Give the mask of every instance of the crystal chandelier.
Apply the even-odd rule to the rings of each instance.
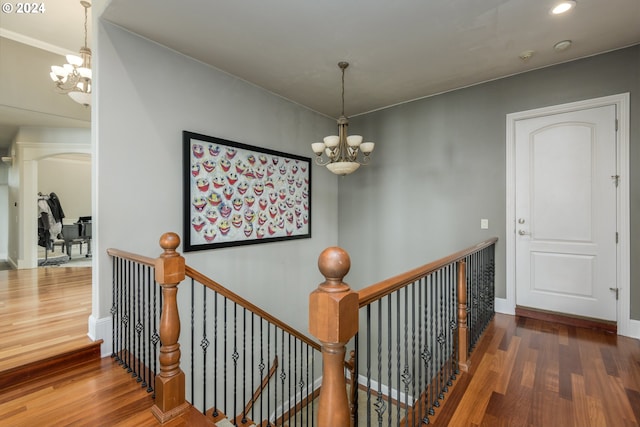
[[[79,2],[85,8],[84,37],[84,44],[79,51],[80,56],[72,55],[66,55],[67,63],[62,66],[52,66],[50,76],[55,83],[57,91],[62,94],[67,94],[76,102],[85,106],[91,106],[92,73],[91,68],[91,51],[87,46],[87,13],[88,9],[92,5],[88,2],[83,0]]]
[[[372,142],[362,142],[364,138],[360,135],[347,135],[348,120],[344,113],[344,81],[345,69],[349,66],[349,62],[339,62],[338,65],[342,72],[342,112],[337,121],[339,134],[325,137],[322,142],[311,143],[313,151],[316,155],[315,161],[317,165],[325,166],[333,173],[339,175],[347,175],[358,169],[361,164],[366,164],[371,160],[369,156],[373,150],[375,144]],[[323,153],[326,154],[327,158],[323,158]],[[363,155],[359,157],[359,153]]]

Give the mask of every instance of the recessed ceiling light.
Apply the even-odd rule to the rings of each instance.
[[[576,6],[576,1],[571,0],[567,0],[559,3],[555,6],[552,8],[551,13],[554,14],[561,14],[566,12],[570,10]]]

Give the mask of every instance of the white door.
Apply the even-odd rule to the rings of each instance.
[[[616,292],[609,289],[617,288],[616,265],[617,218],[616,111],[614,104],[600,107],[515,121],[515,223],[516,305],[612,321],[616,321]]]

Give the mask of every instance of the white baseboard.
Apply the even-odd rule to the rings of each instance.
[[[633,338],[638,339],[640,340],[640,321],[631,319],[629,319],[628,322],[626,331],[623,331],[625,336]],[[619,330],[619,334],[621,334]]]
[[[494,303],[495,312],[504,314],[515,315],[515,307],[511,307],[508,303],[508,300],[505,298],[495,298]]]
[[[112,317],[97,318],[91,315],[88,320],[88,335],[91,340],[95,341],[100,339],[104,340],[101,346],[101,357],[111,356],[112,352]]]

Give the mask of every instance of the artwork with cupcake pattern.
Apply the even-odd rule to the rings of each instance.
[[[185,251],[280,240],[311,237],[310,228],[310,191],[311,181],[310,159],[184,131],[183,136],[185,147],[185,184]]]

